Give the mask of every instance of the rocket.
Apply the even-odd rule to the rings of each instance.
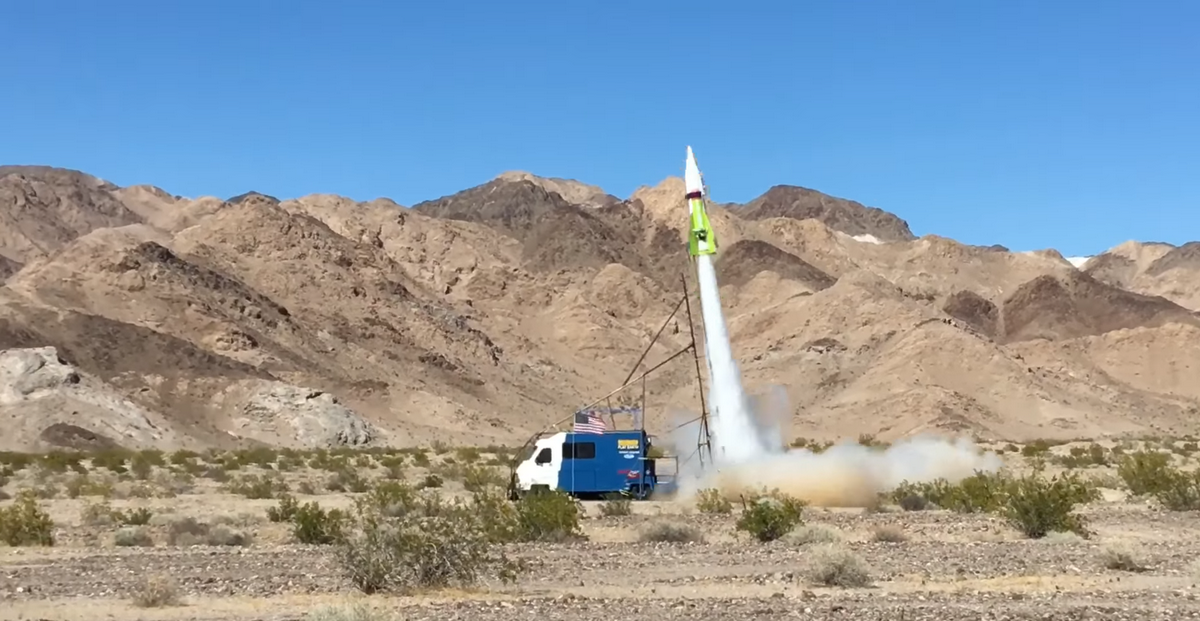
[[[717,245],[717,240],[705,208],[703,196],[704,190],[703,181],[691,147],[688,145],[685,173],[685,188],[690,217],[689,238],[689,252],[694,258],[703,255],[712,255],[716,253]]]

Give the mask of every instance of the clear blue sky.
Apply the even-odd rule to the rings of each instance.
[[[10,0],[0,14],[0,163],[38,163],[80,169],[123,185],[150,183],[179,194],[229,196],[252,189],[286,198],[318,191],[366,200],[384,195],[407,205],[465,189],[510,168],[587,181],[620,196],[682,172],[685,145],[692,144],[716,201],[748,201],[776,183],[801,185],[887,209],[908,220],[914,232],[1021,249],[1056,247],[1068,256],[1095,253],[1129,238],[1180,242],[1200,238],[1200,1],[975,0],[731,2],[537,1],[501,2],[121,1]]]

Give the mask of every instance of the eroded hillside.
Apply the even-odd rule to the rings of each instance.
[[[0,449],[85,441],[139,446],[260,442],[293,446],[448,441],[475,444],[518,442],[619,385],[681,296],[683,278],[690,278],[681,180],[671,178],[621,199],[579,182],[511,172],[459,193],[406,208],[386,199],[361,202],[330,194],[282,200],[251,191],[230,199],[180,197],[150,185],[120,188],[73,170],[4,166],[0,171],[0,280],[0,350],[4,350],[0,415],[15,423]],[[1186,427],[1200,405],[1195,389],[1197,355],[1194,274],[1197,246],[1115,249],[1088,262],[1080,272],[1056,252],[1020,253],[970,246],[932,235],[916,239],[902,219],[885,211],[794,186],[777,186],[746,205],[713,205],[711,214],[721,245],[718,268],[734,348],[751,392],[785,387],[795,435],[826,438],[871,433],[889,438],[933,429],[1011,439],[1156,432]],[[647,379],[648,424],[659,433],[699,406],[694,363],[684,356]],[[670,322],[641,369],[685,348],[690,337],[685,314]]]

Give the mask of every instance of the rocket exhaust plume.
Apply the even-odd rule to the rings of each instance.
[[[854,442],[844,442],[818,454],[805,449],[787,450],[783,441],[783,421],[791,417],[782,391],[776,391],[773,399],[750,400],[744,392],[740,372],[734,358],[723,313],[713,258],[717,249],[716,237],[706,212],[703,181],[692,150],[688,146],[685,173],[686,197],[689,209],[689,252],[695,258],[705,337],[705,356],[709,370],[713,469],[703,472],[679,472],[682,493],[711,486],[729,495],[766,488],[776,489],[820,506],[869,506],[875,504],[878,493],[889,491],[904,480],[918,482],[944,478],[955,482],[978,471],[994,471],[1001,466],[999,457],[992,453],[984,454],[965,438],[954,442],[932,437],[918,437],[899,442],[884,450],[869,449]],[[684,437],[695,440],[697,428],[687,425],[676,431],[684,435],[673,438],[678,454],[686,454]]]

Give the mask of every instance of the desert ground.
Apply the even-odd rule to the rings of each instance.
[[[687,255],[682,179],[671,177],[621,198],[579,181],[508,172],[471,188],[406,207],[387,199],[316,194],[282,200],[253,191],[231,197],[183,197],[151,185],[118,186],[80,170],[0,165],[0,585],[0,619],[115,619],[377,621],[408,619],[937,619],[1173,619],[1199,616],[1200,478],[1196,466],[1200,381],[1200,241],[1177,246],[1132,240],[1089,257],[1065,257],[1056,250],[967,245],[935,234],[915,235],[899,215],[799,186],[776,185],[746,204],[711,204],[710,215],[720,243],[716,266],[732,350],[756,410],[824,464],[820,475],[771,466],[769,489],[740,489],[726,480],[694,496],[576,503],[555,493],[508,501],[504,494],[513,448],[673,354],[686,353],[615,397],[616,405],[642,405],[648,432],[666,438],[701,410],[703,354],[680,307],[698,313],[694,268]],[[1003,456],[1003,470],[897,487],[861,478],[855,503],[822,503],[836,484],[826,443],[850,437],[873,456],[922,433],[962,436]]]
[[[190,453],[103,454],[92,457],[3,455],[8,514],[0,533],[10,537],[17,499],[31,493],[52,524],[53,545],[28,544],[0,547],[0,619],[371,620],[406,619],[604,619],[652,616],[670,619],[1173,619],[1200,616],[1200,487],[1193,473],[1198,454],[1194,440],[1156,440],[1105,444],[1084,442],[986,446],[1004,456],[1004,476],[1076,477],[1098,492],[1073,508],[1084,519],[1084,536],[1063,531],[1030,538],[1000,510],[943,508],[885,494],[874,508],[803,507],[800,520],[779,539],[762,542],[737,527],[743,499],[735,496],[728,514],[695,498],[584,502],[577,535],[489,545],[526,564],[511,583],[482,571],[477,581],[384,588],[368,596],[349,575],[335,543],[298,543],[295,518],[267,517],[284,496],[347,512],[382,486],[403,483],[420,492],[452,498],[503,486],[509,450],[438,447],[389,451]],[[1184,498],[1168,509],[1156,492],[1133,493],[1157,475],[1131,467],[1133,456],[1162,455]]]

